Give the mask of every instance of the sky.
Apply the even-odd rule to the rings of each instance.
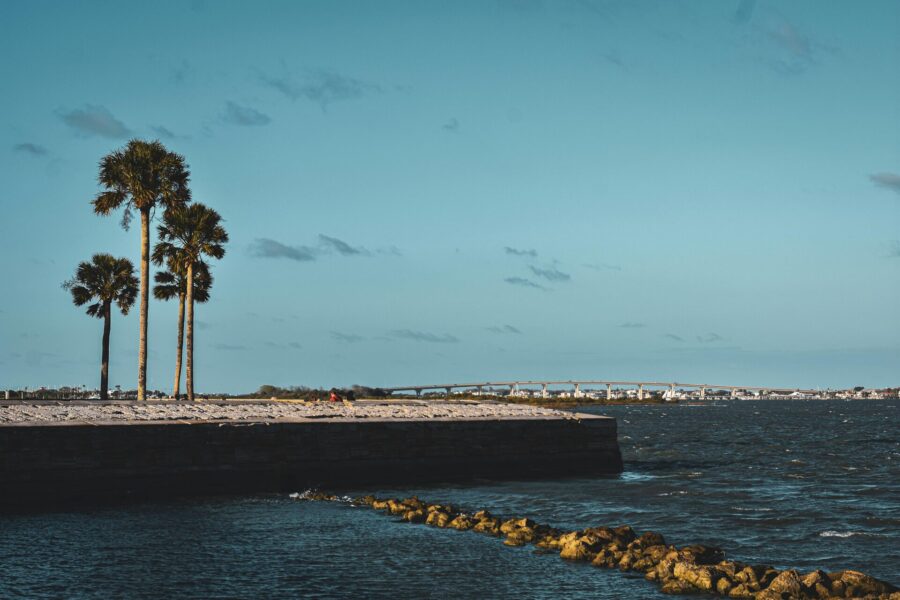
[[[501,379],[645,379],[733,385],[829,387],[900,386],[900,2],[885,1],[656,1],[546,0],[374,2],[57,2],[4,0],[0,5],[0,176],[5,184],[0,194],[0,388],[98,384],[102,322],[87,316],[60,286],[92,253],[107,252],[139,262],[139,228],[121,229],[120,215],[94,216],[98,161],[133,138],[160,140],[190,164],[193,198],[220,211],[231,238],[225,257],[213,265],[212,300],[196,307],[195,374],[198,392],[248,392],[262,385],[393,386]],[[148,387],[170,391],[175,361],[177,304],[150,300]],[[110,384],[136,388],[138,310],[112,318]]]

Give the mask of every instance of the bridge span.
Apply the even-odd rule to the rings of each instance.
[[[548,397],[549,386],[572,386],[575,398],[583,395],[582,386],[606,386],[606,399],[612,399],[613,388],[636,388],[638,399],[644,399],[644,388],[666,388],[672,394],[678,389],[692,389],[699,390],[701,398],[705,398],[707,391],[729,391],[732,398],[738,397],[740,392],[758,392],[762,394],[784,393],[817,394],[818,390],[783,387],[750,386],[654,381],[598,380],[531,380],[521,379],[467,383],[460,383],[402,386],[398,387],[382,388],[385,392],[413,392],[419,397],[424,391],[437,390],[445,390],[448,396],[455,390],[475,390],[482,394],[486,389],[501,388],[509,388],[508,395],[514,395],[522,388],[535,387],[540,386],[542,397]]]

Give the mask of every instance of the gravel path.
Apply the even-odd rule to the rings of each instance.
[[[248,421],[313,418],[382,419],[482,419],[550,417],[573,418],[572,413],[530,406],[494,403],[462,403],[439,402],[417,403],[323,403],[264,402],[255,403],[200,402],[189,404],[143,404],[131,403],[109,404],[17,404],[0,406],[0,425],[90,422],[149,421]]]

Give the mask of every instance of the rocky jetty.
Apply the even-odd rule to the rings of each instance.
[[[842,598],[862,598],[872,600],[900,600],[900,589],[858,571],[848,570],[827,573],[819,570],[804,574],[794,570],[779,570],[767,565],[750,565],[726,559],[722,549],[701,545],[678,547],[667,543],[661,534],[654,532],[637,533],[628,525],[614,527],[598,526],[575,531],[563,531],[547,525],[539,524],[528,518],[502,518],[483,510],[471,513],[453,505],[428,503],[416,497],[401,499],[380,499],[373,496],[364,496],[351,501],[357,505],[370,507],[411,523],[423,523],[432,527],[471,531],[503,539],[505,544],[511,546],[533,545],[544,552],[557,552],[564,560],[588,562],[597,567],[642,572],[647,580],[655,583],[667,594],[709,594],[730,598],[764,600],[828,600]],[[336,501],[344,500],[334,495],[316,491],[291,496],[303,500]]]

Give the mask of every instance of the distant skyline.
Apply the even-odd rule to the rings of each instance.
[[[231,236],[227,256],[215,266],[211,302],[197,307],[196,365],[198,392],[248,392],[262,385],[392,385],[509,378],[659,379],[762,386],[835,387],[900,386],[900,2],[507,0],[494,2],[92,2],[7,1],[0,4],[0,78],[0,174],[5,184],[0,197],[0,387],[98,385],[101,324],[74,307],[60,284],[97,251],[139,260],[138,231],[92,213],[98,161],[133,137],[160,140],[190,164],[194,199],[220,211]],[[148,387],[169,391],[174,367],[177,304],[150,300]],[[110,386],[136,387],[138,316],[113,315]]]

